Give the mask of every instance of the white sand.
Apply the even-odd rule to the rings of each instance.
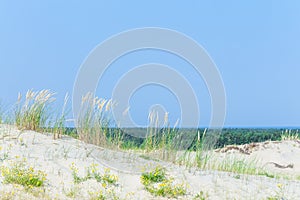
[[[79,174],[83,176],[87,167],[94,163],[98,164],[99,172],[104,172],[105,168],[111,168],[111,173],[119,176],[118,185],[109,187],[121,198],[126,199],[166,199],[168,198],[155,197],[144,190],[143,186],[140,182],[140,173],[144,170],[159,165],[166,166],[168,175],[175,177],[175,180],[179,183],[183,182],[187,184],[187,194],[177,199],[192,199],[198,192],[203,191],[208,194],[208,199],[265,199],[282,192],[286,199],[300,199],[300,145],[300,141],[290,141],[261,143],[249,150],[250,154],[244,154],[237,150],[229,150],[225,153],[219,152],[215,154],[221,157],[225,154],[237,155],[247,159],[256,158],[267,168],[273,172],[295,176],[299,178],[291,180],[282,178],[278,179],[261,176],[239,175],[232,173],[213,171],[203,171],[188,169],[169,163],[165,163],[144,158],[134,153],[114,151],[86,144],[78,140],[65,136],[62,139],[54,140],[51,135],[42,134],[31,131],[19,131],[15,127],[7,125],[0,125],[0,165],[6,165],[10,162],[14,162],[23,158],[27,158],[27,163],[38,170],[42,170],[47,173],[44,198],[53,199],[90,199],[91,194],[101,190],[107,192],[100,183],[93,179],[88,180],[79,184],[74,183],[70,166],[74,162],[79,169]],[[22,187],[18,187],[8,184],[3,184],[3,177],[0,175],[0,199],[8,196],[10,192],[14,192],[13,199],[41,199],[41,197],[35,197],[30,193],[26,193]],[[276,167],[274,163],[280,166],[287,166],[292,163],[293,168],[282,168]],[[72,191],[76,194],[74,198],[69,197],[66,195]],[[278,183],[282,185],[281,190],[278,186]],[[238,148],[245,148],[245,146],[241,146]]]

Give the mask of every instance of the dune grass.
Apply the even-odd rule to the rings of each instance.
[[[5,109],[6,107],[1,101],[0,99],[0,124],[4,124],[3,123],[7,124],[11,123],[12,119],[12,116],[8,114],[6,109]]]
[[[82,140],[85,142],[105,147],[114,145],[118,146],[121,139],[119,134],[113,134],[109,128],[113,123],[111,119],[112,113],[112,108],[113,104],[112,100],[108,100],[96,97],[94,97],[91,93],[87,93],[82,99],[81,107],[79,116],[76,122],[77,130],[78,135],[80,140]]]
[[[114,105],[113,101],[95,97],[91,94],[87,94],[82,100],[80,115],[77,122],[77,136],[82,141],[104,147],[112,148],[120,150],[131,150],[144,153],[140,157],[145,159],[158,161],[163,160],[198,170],[214,170],[235,173],[235,178],[240,179],[240,174],[253,175],[259,175],[271,178],[277,178],[277,176],[269,172],[259,164],[258,160],[254,159],[248,159],[238,156],[224,154],[224,158],[217,157],[213,150],[205,146],[206,142],[206,130],[202,133],[199,131],[191,134],[194,144],[187,149],[183,148],[185,144],[179,143],[181,134],[175,125],[171,127],[168,121],[168,114],[166,113],[163,124],[159,124],[158,114],[154,112],[149,113],[148,119],[149,123],[146,132],[146,137],[139,142],[131,141],[122,130],[117,128],[112,129],[115,123],[112,119],[112,109]],[[53,117],[51,106],[55,99],[55,94],[48,90],[36,91],[29,90],[26,95],[24,100],[20,94],[14,109],[14,124],[21,130],[52,131],[54,139],[58,139],[68,131],[65,123],[68,112],[67,106],[68,102],[68,95],[65,96],[64,104],[61,113]],[[187,194],[186,185],[182,184],[177,184],[173,178],[168,176],[164,168],[156,168],[152,171],[141,174],[141,182],[145,190],[155,196],[159,196],[171,198],[175,198]],[[6,183],[13,183],[36,189],[43,187],[46,176],[43,172],[19,164],[8,167],[2,166],[0,169]],[[103,173],[98,172],[95,165],[90,165],[86,172],[82,177],[77,173],[77,169],[74,164],[71,168],[74,183],[78,184],[89,179],[94,179],[102,184],[102,188],[108,188],[118,184],[118,177],[107,170]],[[294,132],[288,130],[282,133],[281,140],[299,140],[299,135],[298,131]],[[98,191],[100,192],[91,194],[92,199],[105,199],[108,197],[116,197],[115,193]],[[193,199],[207,199],[208,195],[203,192],[199,192]],[[282,188],[278,186],[279,192],[274,195],[269,197],[269,199],[280,199],[283,195],[280,193]],[[68,196],[76,198],[76,188],[68,192]],[[0,154],[0,162],[7,159],[6,151]],[[3,110],[0,105],[0,123],[4,121]],[[299,176],[295,179],[300,180]]]
[[[300,140],[300,134],[297,129],[295,132],[291,132],[293,131],[291,130],[286,129],[285,132],[282,132],[281,139],[282,141],[287,140]]]
[[[131,140],[124,131],[118,128],[112,128],[118,123],[113,121],[112,110],[115,103],[110,99],[104,99],[92,96],[92,93],[87,93],[82,99],[79,117],[76,122],[78,138],[84,142],[100,146],[122,150],[134,150],[145,153],[142,156],[156,160],[156,159],[173,162],[188,167],[194,167],[205,170],[214,170],[225,171],[244,174],[255,174],[272,176],[259,166],[257,160],[248,160],[231,156],[223,159],[216,159],[210,147],[206,146],[206,128],[203,133],[191,133],[187,138],[193,141],[193,146],[184,146],[190,144],[183,140],[180,131],[176,128],[177,123],[171,127],[168,118],[168,113],[166,113],[162,125],[158,117],[158,113],[154,112],[150,112],[148,118],[149,125],[146,130],[146,137],[136,141]],[[35,91],[29,90],[23,99],[21,94],[19,94],[17,102],[14,108],[14,123],[19,129],[41,131],[47,130],[52,132],[54,139],[60,138],[67,130],[65,123],[68,112],[67,106],[68,102],[68,95],[65,96],[64,102],[61,113],[54,117],[51,108],[52,103],[55,101],[55,94],[49,90]],[[294,133],[287,131],[282,134],[282,140],[291,139],[299,139],[299,132]],[[0,106],[0,122],[3,121],[3,111]]]
[[[228,155],[224,154],[223,158],[221,158],[214,153],[213,149],[208,149],[204,146],[205,134],[206,129],[201,137],[199,133],[198,134],[197,141],[193,148],[184,152],[177,160],[177,164],[185,166],[188,168],[196,167],[197,169],[206,170],[215,170],[219,171],[230,172],[239,174],[258,175],[263,175],[269,177],[275,177],[271,173],[267,171],[264,167],[259,164],[258,160],[254,159],[247,159],[243,157],[235,155]]]
[[[49,108],[50,110],[50,105],[54,100],[55,102],[54,94],[49,90],[43,90],[36,92],[29,90],[26,94],[25,99],[23,99],[21,94],[19,92],[18,99],[14,112],[14,117],[16,126],[21,129],[30,130],[34,130],[39,131],[43,129],[46,125],[50,117]]]
[[[115,103],[110,99],[103,99],[93,96],[90,92],[82,98],[82,101],[79,116],[77,120],[77,131],[79,138],[85,142],[105,147],[115,148],[124,150],[129,149],[137,149],[149,153],[154,152],[159,153],[160,158],[166,159],[167,155],[170,155],[170,152],[174,150],[174,141],[176,134],[176,129],[167,126],[168,122],[167,113],[162,126],[158,123],[158,114],[154,112],[150,112],[148,117],[149,123],[146,132],[146,136],[142,140],[142,142],[136,143],[125,137],[128,136],[122,129],[110,127],[115,127],[116,122],[112,120],[112,110]]]

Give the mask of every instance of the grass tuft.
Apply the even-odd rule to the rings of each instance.
[[[282,141],[289,140],[300,140],[300,135],[297,129],[296,132],[293,133],[292,130],[285,130],[285,132],[282,131],[281,138]]]
[[[112,112],[111,114],[113,104],[112,100],[108,100],[99,98],[92,95],[92,93],[87,93],[82,99],[80,113],[76,123],[77,123],[77,128],[79,139],[85,142],[101,146],[108,146],[109,142],[114,142],[118,140],[118,137],[112,138],[113,135],[111,133],[109,127],[111,124],[111,118]]]
[[[19,92],[18,99],[14,113],[15,124],[16,124],[18,128],[28,130],[32,130],[39,131],[43,129],[46,125],[47,121],[48,121],[50,116],[48,112],[49,107],[51,103],[55,100],[54,95],[50,90],[44,90],[36,92],[29,90],[26,94],[24,101],[22,98],[22,96]]]

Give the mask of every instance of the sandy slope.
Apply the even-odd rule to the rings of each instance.
[[[238,175],[231,173],[212,171],[202,171],[189,169],[168,163],[164,163],[145,158],[134,153],[114,151],[86,144],[78,140],[65,136],[61,139],[53,140],[51,135],[42,134],[31,131],[19,131],[15,127],[7,125],[0,125],[0,165],[6,165],[10,162],[26,158],[28,164],[47,173],[47,179],[45,190],[44,198],[53,199],[73,199],[66,196],[72,191],[75,191],[75,199],[90,199],[91,195],[99,190],[109,193],[109,190],[113,191],[120,197],[124,199],[165,199],[158,197],[154,197],[144,190],[143,186],[140,182],[140,172],[157,165],[161,165],[166,166],[169,175],[174,177],[177,182],[183,182],[187,184],[188,194],[178,199],[192,199],[198,192],[203,191],[208,194],[208,199],[265,199],[278,193],[284,193],[285,199],[300,199],[300,180],[275,179],[262,176]],[[261,163],[274,172],[282,173],[300,177],[300,141],[285,141],[283,142],[269,142],[257,144],[250,146],[241,146],[232,148],[228,147],[221,149],[215,154],[221,157],[225,154],[235,154],[247,158],[257,158]],[[107,189],[103,188],[101,184],[94,180],[88,180],[79,184],[74,184],[70,167],[73,162],[79,169],[79,174],[83,175],[87,167],[93,163],[98,164],[98,168],[99,172],[104,172],[105,168],[112,168],[111,173],[115,174],[119,177],[118,184]],[[41,197],[34,197],[31,193],[27,193],[20,187],[9,185],[3,183],[3,177],[0,176],[0,194],[2,199],[13,191],[13,195],[9,194],[15,199],[41,199]],[[289,164],[293,168],[287,167]]]

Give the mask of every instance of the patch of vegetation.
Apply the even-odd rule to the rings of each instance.
[[[26,94],[26,96],[24,100],[22,100],[22,96],[20,93],[18,96],[18,100],[15,109],[14,113],[15,123],[18,127],[18,128],[28,130],[33,130],[38,131],[43,129],[48,121],[50,116],[48,112],[49,112],[49,105],[55,100],[54,95],[50,90],[44,90],[37,92],[35,92],[31,90],[29,90]]]
[[[175,124],[173,128],[169,126],[168,113],[165,114],[163,125],[158,124],[158,114],[154,112],[150,112],[148,117],[149,127],[133,129],[128,128],[124,129],[117,128],[112,118],[112,109],[114,105],[113,101],[95,97],[90,92],[83,97],[79,115],[77,121],[78,129],[65,127],[67,111],[68,94],[66,95],[61,114],[56,117],[49,116],[53,113],[50,109],[51,103],[55,100],[54,94],[48,90],[36,91],[29,90],[24,100],[20,94],[14,110],[15,123],[20,129],[41,130],[45,130],[53,133],[54,139],[58,138],[63,134],[70,135],[86,142],[105,147],[129,150],[134,150],[146,152],[146,154],[139,156],[143,159],[156,161],[161,160],[176,162],[189,167],[195,167],[206,170],[216,170],[232,172],[242,174],[256,174],[275,177],[258,166],[255,160],[250,161],[236,158],[230,158],[219,161],[213,158],[213,156],[208,150],[212,147],[220,147],[231,144],[244,144],[254,142],[259,142],[270,140],[299,139],[299,134],[297,130],[272,129],[227,128],[223,129],[220,135],[218,131],[211,130],[207,134],[205,129],[188,128],[178,129]],[[90,173],[85,176],[79,177],[74,167],[73,174],[74,182],[78,183],[86,180],[90,178],[94,178],[99,181],[103,179],[103,175],[95,173]],[[145,134],[146,138],[138,138],[126,133],[129,132],[140,132]],[[206,141],[207,137],[212,137],[216,136],[216,145],[209,146]],[[185,153],[178,161],[176,155],[180,152],[187,149]],[[0,160],[6,159],[6,154],[0,154]],[[182,134],[189,142],[182,140]],[[54,118],[54,122],[50,121]],[[218,135],[213,133],[218,132]]]
[[[281,139],[282,141],[287,140],[298,140],[300,139],[300,135],[297,129],[295,132],[292,132],[292,130],[286,130],[283,134],[282,132]]]
[[[284,185],[283,185],[279,183],[278,185],[277,183],[277,191],[274,193],[277,193],[273,196],[267,197],[267,200],[280,200],[287,199],[285,196]]]
[[[172,198],[187,194],[186,193],[186,189],[184,185],[182,184],[175,184],[174,182],[174,178],[170,177],[167,177],[166,174],[165,169],[160,167],[156,167],[155,169],[149,172],[146,172],[141,175],[141,182],[144,186],[147,191],[156,196],[160,196]]]
[[[99,173],[97,168],[97,164],[90,164],[92,165],[88,167],[86,171],[86,175],[82,177],[78,175],[78,169],[74,163],[72,163],[70,167],[70,169],[71,169],[74,182],[74,183],[79,184],[77,183],[83,182],[89,179],[94,179],[99,182],[101,182],[103,187],[106,187],[110,185],[116,185],[116,184],[118,180],[118,176],[111,174],[110,169],[105,169],[103,174]]]
[[[267,178],[273,178],[277,177],[273,174],[272,174],[269,172],[262,170],[261,171],[257,173],[257,175],[269,177]]]
[[[117,128],[116,123],[112,119],[112,108],[114,104],[112,100],[103,99],[93,96],[90,92],[83,97],[77,124],[79,129],[71,131],[65,127],[65,123],[67,112],[68,95],[66,95],[61,114],[56,117],[50,115],[55,112],[50,110],[50,105],[55,99],[54,94],[48,90],[36,91],[29,90],[26,94],[24,100],[20,93],[14,111],[14,119],[15,123],[20,129],[41,130],[49,130],[54,133],[54,138],[58,138],[63,134],[71,133],[72,136],[80,139],[88,143],[109,147],[124,149],[142,149],[148,152],[156,150],[182,150],[183,145],[177,142],[181,135],[189,135],[189,140],[193,141],[188,148],[194,151],[198,141],[196,136],[202,138],[205,133],[204,129],[190,128],[186,128],[178,129],[176,124],[171,128],[168,121],[168,113],[166,113],[163,125],[158,124],[158,115],[154,112],[149,112],[149,127],[145,129],[135,129],[130,131],[146,133],[146,138],[137,138],[126,133],[127,130]],[[215,148],[219,148],[228,145],[237,144],[246,144],[254,142],[263,142],[269,140],[294,139],[299,139],[299,134],[297,130],[274,129],[250,128],[224,128],[216,141]],[[0,114],[4,112],[0,110]],[[210,132],[214,132],[212,129]]]
[[[74,183],[79,184],[77,183],[83,182],[89,179],[91,177],[80,177],[78,174],[78,169],[74,163],[72,163],[70,167],[70,170],[71,168]]]
[[[201,192],[197,193],[193,199],[194,200],[205,200],[209,198],[207,197],[209,197],[207,193],[202,192],[204,191],[199,191]]]
[[[23,200],[31,198],[36,199],[46,200],[50,200],[54,198],[52,198],[45,192],[44,188],[40,187],[28,188],[24,188],[23,186],[19,185],[14,185],[14,187],[10,190],[9,191],[3,190],[0,191],[0,200],[7,200],[18,199]]]
[[[89,192],[90,196],[90,200],[118,200],[122,199],[118,196],[117,195],[115,191],[111,189],[110,189],[103,191],[101,190],[97,192]]]
[[[67,197],[74,198],[77,196],[78,188],[74,187],[70,188],[68,191],[64,191]]]
[[[100,178],[96,179],[99,183],[100,182],[110,185],[115,185],[117,183],[118,179],[118,177],[116,175],[112,174],[111,175],[110,169],[106,168],[103,175],[101,176],[100,177],[98,173],[98,177]]]
[[[0,171],[1,169],[1,174],[4,178],[4,183],[9,184],[18,184],[23,186],[27,188],[39,187],[43,186],[47,176],[44,172],[39,170],[37,171],[32,167],[26,167],[24,163],[23,162],[19,162],[17,163],[13,163],[11,167],[5,166],[1,166]]]
[[[259,169],[258,165],[256,160],[248,160],[240,158],[227,156],[228,157],[224,159],[219,163],[217,163],[216,169],[220,171],[232,172],[240,174],[257,174]]]
[[[85,142],[97,145],[104,146],[108,146],[109,141],[119,143],[117,142],[120,138],[117,135],[115,138],[111,138],[112,134],[110,134],[110,129],[108,128],[111,124],[111,120],[113,102],[110,100],[94,97],[91,93],[87,93],[82,99],[81,107],[80,108],[79,116],[76,122],[78,126],[77,130],[79,137],[79,139]]]
[[[142,184],[147,185],[154,183],[156,183],[164,181],[167,179],[166,176],[166,170],[164,168],[157,166],[155,169],[149,172],[144,172],[141,177],[141,180]]]
[[[228,172],[232,172],[238,174],[234,177],[239,177],[239,174],[257,175],[261,175],[269,177],[274,179],[275,176],[264,169],[264,167],[260,166],[256,159],[248,159],[241,157],[233,155],[226,155],[222,158],[216,157],[213,151],[206,150],[203,146],[203,141],[204,139],[202,135],[202,139],[200,136],[193,150],[187,150],[177,161],[178,164],[183,165],[187,167],[195,167],[202,170],[215,170]]]
[[[2,145],[1,147],[0,145],[0,162],[2,162],[7,159],[8,159],[10,150],[11,150],[12,146],[10,144],[8,148],[9,149],[3,149]]]

